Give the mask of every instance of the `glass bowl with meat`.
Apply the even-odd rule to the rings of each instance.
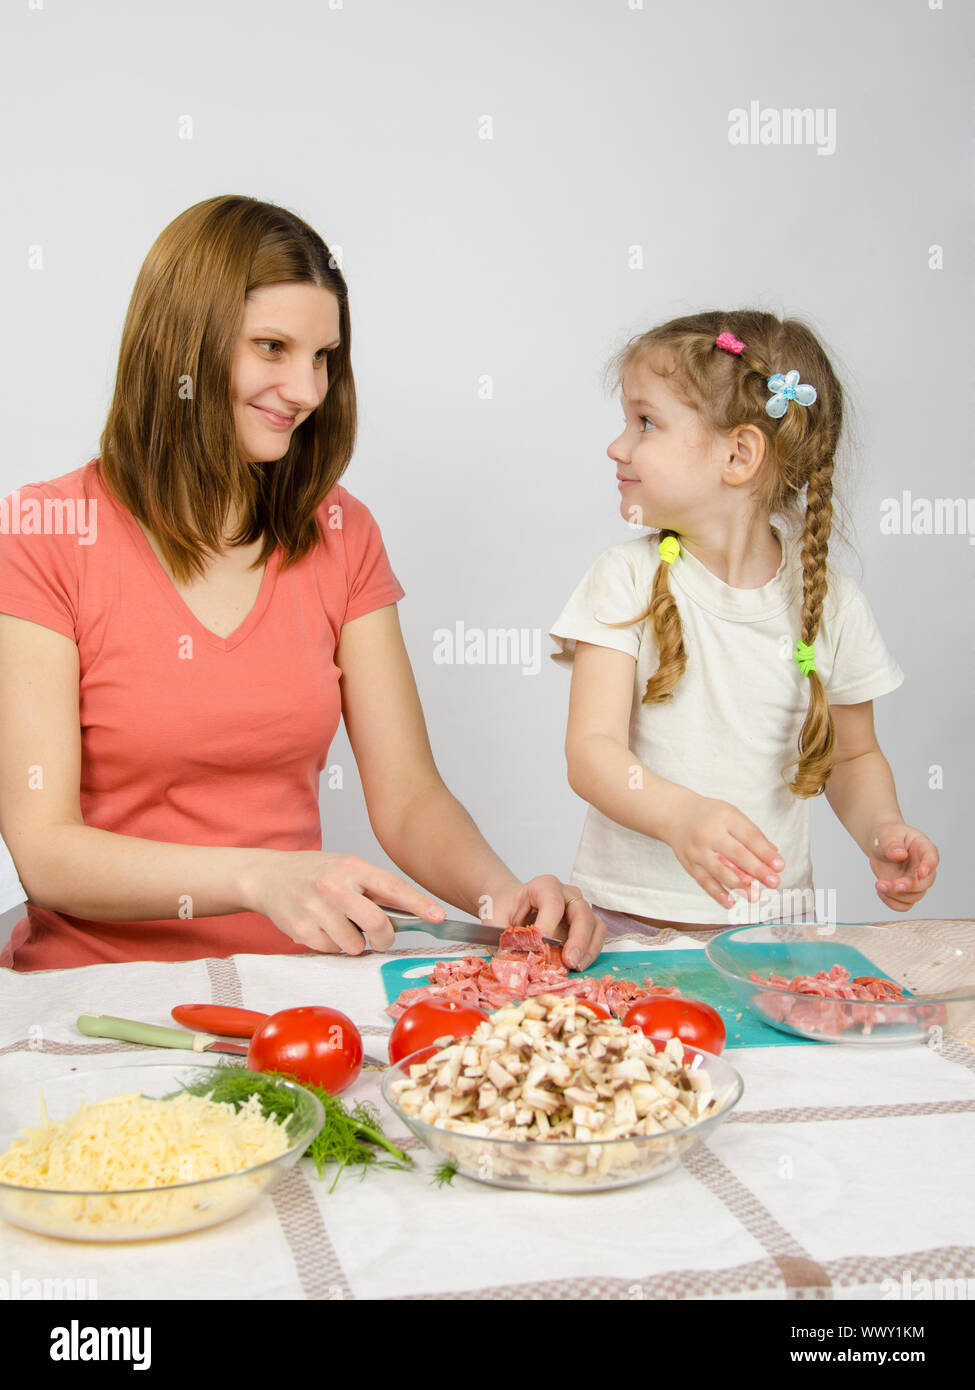
[[[741,1002],[762,1021],[784,1032],[810,1040],[875,1046],[899,1043],[936,1042],[950,1032],[962,1037],[975,1034],[975,922],[914,922],[888,926],[864,924],[750,924],[719,933],[705,944],[707,957]]]
[[[600,1017],[592,1007],[570,995],[543,994],[504,1004],[466,1038],[443,1040],[387,1068],[381,1085],[385,1102],[442,1163],[475,1180],[503,1187],[566,1193],[607,1190],[639,1183],[668,1174],[694,1145],[723,1123],[742,1096],[743,1082],[737,1071],[719,1056],[688,1047],[675,1038],[661,1048],[638,1031],[629,1030],[617,1019]]]

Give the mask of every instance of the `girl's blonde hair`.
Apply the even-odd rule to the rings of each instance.
[[[706,426],[720,433],[748,424],[761,430],[767,445],[766,462],[758,478],[754,500],[763,515],[779,514],[801,531],[802,603],[799,639],[812,645],[819,630],[827,587],[827,553],[833,519],[833,469],[843,424],[843,393],[826,354],[811,330],[798,319],[781,320],[757,309],[729,312],[712,311],[674,319],[631,340],[610,362],[607,372],[617,390],[626,374],[643,367],[668,378],[676,395],[699,412]],[[817,671],[809,673],[809,706],[798,740],[798,756],[781,770],[797,769],[789,789],[800,798],[822,794],[834,767],[835,733],[825,689]],[[658,564],[648,608],[637,620],[650,620],[659,650],[659,668],[648,681],[643,703],[669,701],[688,663],[679,611],[669,585],[669,564]],[[815,386],[818,399],[808,408],[791,401],[779,420],[766,414],[769,376],[797,368],[801,382]],[[739,356],[716,346],[715,339],[726,331],[746,345]],[[665,531],[647,538],[654,545],[671,532]]]
[[[155,534],[171,568],[181,581],[205,572],[207,551],[219,551],[230,505],[243,517],[232,544],[264,540],[256,568],[280,545],[283,569],[295,563],[322,538],[315,511],[344,472],[352,456],[356,434],[356,396],[350,358],[350,327],[347,284],[321,236],[289,210],[243,196],[223,195],[192,205],[165,227],[151,247],[136,279],[122,333],[114,395],[100,443],[100,473],[108,489]],[[240,458],[231,396],[231,361],[242,322],[245,297],[262,286],[286,282],[308,283],[329,290],[338,299],[341,343],[328,353],[328,391],[322,403],[292,433],[288,451],[271,466]]]

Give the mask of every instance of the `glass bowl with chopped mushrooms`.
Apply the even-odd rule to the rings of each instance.
[[[690,1148],[725,1120],[744,1092],[740,1074],[722,1058],[684,1046],[675,1038],[658,1052],[651,1040],[614,1019],[599,1019],[585,1004],[565,996],[541,995],[498,1009],[467,1038],[441,1041],[430,1054],[426,1049],[386,1069],[382,1084],[383,1098],[416,1136],[442,1161],[467,1177],[497,1186],[565,1193],[614,1189],[661,1177],[675,1167]]]
[[[133,1241],[192,1232],[228,1219],[245,1210],[300,1158],[323,1124],[324,1112],[319,1099],[297,1083],[235,1067],[163,1063],[106,1067],[38,1081],[0,1094],[0,1217],[39,1234],[78,1241]],[[255,1083],[245,1098],[219,1102],[207,1096],[219,1083],[225,1093],[227,1073],[239,1073]]]
[[[771,922],[739,926],[719,933],[706,943],[706,956],[746,1009],[777,1030],[814,1041],[870,1046],[924,1042],[936,1044],[944,1035],[975,1036],[975,922],[868,924]]]

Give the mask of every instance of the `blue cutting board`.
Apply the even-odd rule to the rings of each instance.
[[[751,1047],[817,1044],[770,1027],[739,1002],[722,976],[709,964],[703,949],[606,952],[581,975],[594,978],[609,974],[641,983],[645,975],[653,978],[655,985],[678,985],[685,997],[706,1001],[722,1015],[727,1033],[726,1049]],[[739,954],[753,950],[762,963],[764,974],[776,969],[776,960],[782,959],[782,974],[813,973],[839,963],[853,975],[884,975],[873,962],[851,946],[812,942],[767,944],[753,947],[739,946]],[[440,957],[435,956],[386,961],[380,969],[388,1001],[393,1002],[405,988],[420,986],[428,982],[423,974],[407,979],[407,972],[431,968]]]

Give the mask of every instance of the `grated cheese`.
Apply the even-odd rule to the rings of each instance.
[[[262,1172],[212,1187],[180,1189],[179,1185],[235,1174],[239,1175],[286,1152],[290,1146],[285,1127],[262,1113],[259,1097],[253,1094],[240,1108],[183,1092],[171,1100],[152,1099],[135,1092],[88,1104],[58,1123],[50,1119],[41,1096],[42,1124],[25,1131],[0,1158],[0,1182],[38,1191],[37,1199],[19,1193],[18,1207],[34,1204],[38,1217],[51,1233],[72,1233],[82,1227],[111,1232],[178,1228],[184,1222],[193,1223],[216,1206],[238,1209],[253,1191],[271,1179]],[[42,1192],[48,1194],[43,1205],[37,1205]]]

